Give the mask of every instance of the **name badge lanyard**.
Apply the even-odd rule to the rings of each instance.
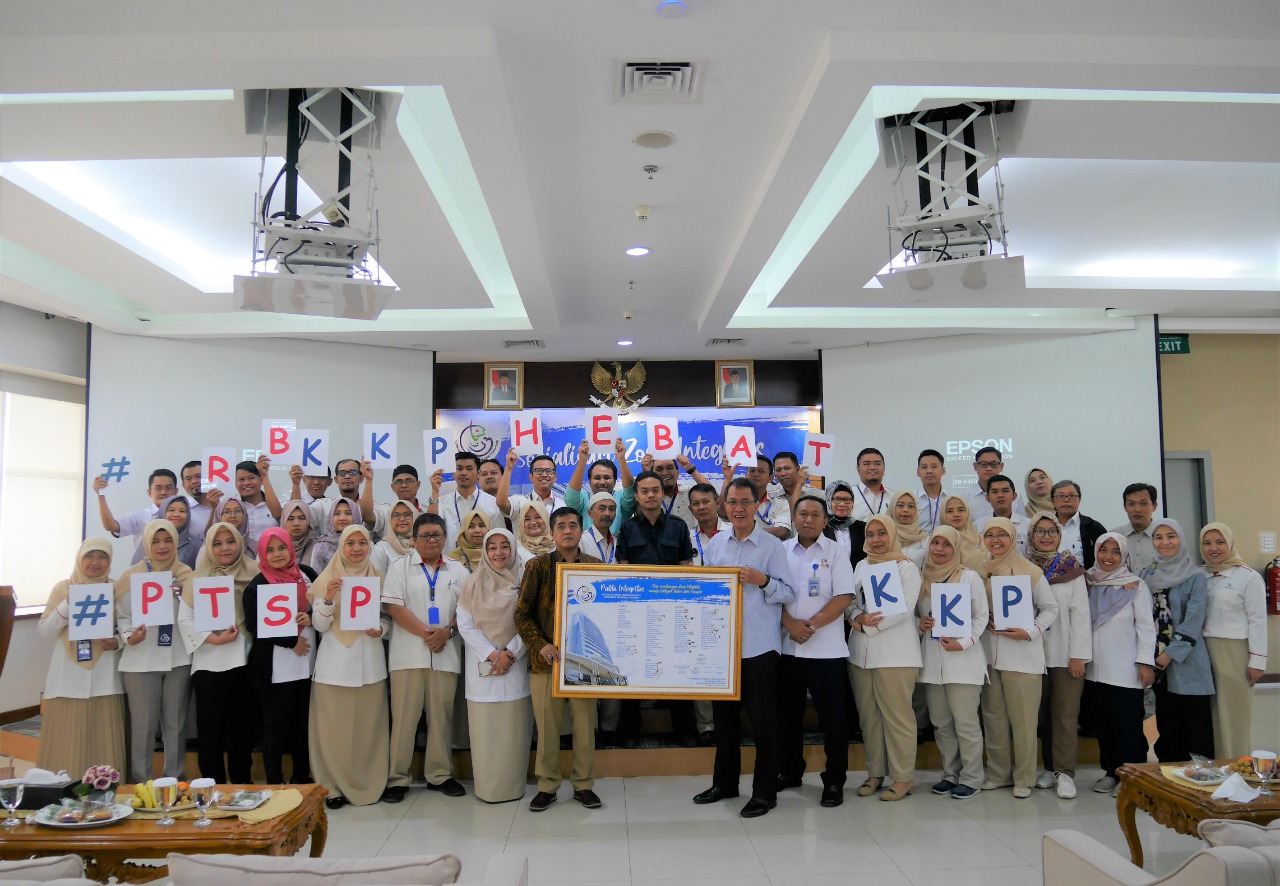
[[[665,506],[665,514],[670,515],[676,501],[676,496],[673,495],[670,499]]]
[[[419,563],[420,567],[429,584],[429,596],[428,623],[433,626],[438,626],[440,623],[440,615],[439,608],[435,605],[436,593],[436,585],[439,575],[439,565],[434,574],[426,567],[425,563]]]
[[[876,508],[872,510],[869,502],[864,494],[861,485],[858,489],[859,494],[869,511],[874,515],[878,515],[881,508],[882,508],[884,499],[884,490],[880,494]]]
[[[808,583],[808,596],[812,598],[819,597],[821,589],[821,582],[818,574],[819,564],[813,562],[812,567],[812,574]]]
[[[599,552],[601,560],[608,564],[613,564],[616,548],[610,550],[607,556],[606,555],[602,537],[598,535],[596,530],[593,526],[588,531]]]
[[[941,492],[936,500],[930,500],[926,492],[925,496],[927,505],[927,511],[930,521],[931,529],[937,528],[938,523],[941,499]]]
[[[173,624],[158,626],[157,645],[161,647],[172,647],[173,641]],[[174,583],[170,587],[171,593],[181,587],[175,579]],[[144,562],[149,573],[153,571],[149,559]]]
[[[763,513],[757,511],[757,515],[763,524],[767,526],[772,526],[773,522],[769,517],[772,509],[773,501],[771,498]]]

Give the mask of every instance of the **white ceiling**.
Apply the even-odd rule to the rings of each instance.
[[[191,4],[0,1],[0,198],[0,299],[143,335],[281,335],[435,348],[445,361],[493,358],[505,339],[543,338],[545,350],[507,352],[512,359],[806,357],[820,347],[967,332],[1093,331],[1124,326],[1133,313],[1159,312],[1165,329],[1280,330],[1280,12],[1273,3],[1172,0],[986,3],[980,8],[935,0],[886,4],[864,0],[702,0],[681,20],[658,19],[655,0],[493,0]],[[403,113],[375,155],[384,268],[401,289],[374,323],[236,313],[229,290],[191,284],[153,253],[179,236],[192,243],[184,252],[248,257],[260,138],[246,135],[239,89],[337,84],[404,86]],[[1026,257],[1027,286],[901,294],[862,287],[891,257],[885,226],[891,171],[876,153],[875,117],[965,99],[1012,98],[1020,108],[1001,130],[1011,253]],[[618,58],[704,62],[706,77],[697,103],[628,105],[610,102],[610,73]],[[49,200],[10,164],[50,163],[91,202],[104,191],[144,228],[132,248],[98,231],[74,206]],[[229,100],[97,102],[110,91],[237,90]],[[647,151],[630,140],[649,128],[675,134],[671,148]],[[747,338],[746,349],[707,349],[707,338]],[[642,259],[623,254],[636,243],[654,250]],[[634,219],[638,202],[652,207],[647,223]],[[652,181],[640,169],[648,162],[661,167]],[[65,92],[98,94],[54,103]]]

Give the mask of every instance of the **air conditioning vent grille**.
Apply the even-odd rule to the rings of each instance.
[[[543,340],[530,339],[532,340],[508,340],[504,341],[504,349],[540,349],[545,347]]]
[[[621,103],[692,103],[700,101],[705,63],[688,61],[634,61],[616,60],[614,64],[612,92],[613,101]]]
[[[706,343],[706,347],[742,347],[746,345],[747,340],[743,338],[709,338]]]

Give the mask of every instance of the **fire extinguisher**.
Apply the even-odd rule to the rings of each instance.
[[[1266,591],[1266,600],[1267,612],[1272,615],[1280,615],[1280,557],[1276,557],[1264,570],[1264,576]]]

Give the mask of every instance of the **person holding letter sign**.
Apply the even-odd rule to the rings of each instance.
[[[381,638],[391,629],[391,617],[382,613],[369,629],[347,628],[348,622],[360,623],[370,608],[380,613],[381,577],[371,564],[372,535],[363,524],[351,524],[342,531],[335,555],[310,588],[313,625],[324,636],[317,653],[309,718],[309,750],[314,778],[329,791],[325,806],[334,810],[347,804],[368,805],[378,802],[386,785],[389,766],[389,714],[387,684],[387,662]],[[344,589],[344,579],[364,579],[350,584],[350,590]]]
[[[197,749],[200,774],[219,783],[251,784],[252,752],[256,737],[258,721],[255,707],[245,703],[253,695],[247,672],[247,644],[244,636],[243,593],[249,581],[261,573],[257,565],[245,555],[243,535],[228,523],[216,523],[207,531],[205,546],[201,549],[191,588],[185,591],[178,609],[178,626],[187,649],[192,654],[191,677],[196,699]],[[208,578],[225,580],[216,584],[199,580]]]
[[[82,772],[92,765],[106,764],[123,771],[126,759],[124,695],[117,664],[119,644],[110,611],[115,592],[109,578],[113,548],[108,539],[89,538],[80,545],[70,579],[58,582],[52,589],[37,628],[41,636],[56,640],[42,700],[42,722],[37,766],[52,771]],[[100,634],[96,639],[71,639],[68,632],[73,622],[81,632]],[[70,598],[73,585],[93,589],[78,597],[78,606]],[[101,632],[86,630],[100,626]]]
[[[987,678],[986,657],[979,639],[987,627],[989,615],[985,590],[980,576],[962,563],[959,534],[952,526],[940,525],[929,535],[920,595],[916,608],[921,634],[922,665],[918,678],[924,686],[927,708],[942,762],[942,779],[933,785],[930,792],[963,800],[977,796],[984,780],[982,730],[979,715],[980,695]]]
[[[989,556],[980,574],[989,582],[987,590],[993,623],[983,639],[990,667],[989,682],[982,693],[982,711],[988,763],[984,791],[1012,786],[1015,799],[1029,798],[1035,779],[1037,756],[1036,730],[1043,678],[1046,672],[1043,634],[1059,616],[1058,604],[1041,569],[1021,555],[1017,548],[1017,530],[1011,520],[994,516],[986,521],[982,537]]]
[[[1145,689],[1153,684],[1156,632],[1151,595],[1145,583],[1127,567],[1128,546],[1125,537],[1108,531],[1095,542],[1095,566],[1087,571],[1094,654],[1086,669],[1101,764],[1103,776],[1094,786],[1094,792],[1109,793],[1119,786],[1116,770],[1126,763],[1146,763],[1148,744],[1143,730]]]
[[[260,574],[250,581],[243,594],[244,626],[252,639],[248,660],[250,680],[259,699],[262,716],[262,754],[267,784],[284,784],[283,753],[289,752],[293,768],[288,784],[311,783],[308,731],[311,689],[311,666],[317,643],[316,631],[312,628],[308,594],[317,574],[307,566],[300,565],[289,530],[269,527],[258,541]],[[291,629],[283,636],[265,636],[263,629],[278,629],[287,626]]]
[[[867,556],[854,570],[854,582],[858,591],[850,607],[849,665],[851,678],[865,741],[868,777],[857,791],[863,798],[878,793],[881,800],[898,801],[909,795],[913,789],[916,751],[916,719],[911,702],[921,662],[920,645],[912,614],[917,604],[921,585],[920,569],[898,548],[895,519],[887,513],[872,516],[867,522],[864,548]],[[880,790],[886,777],[893,778],[891,787]]]
[[[129,710],[129,781],[138,782],[151,778],[154,741],[157,728],[161,729],[164,752],[163,776],[182,778],[186,748],[186,722],[189,699],[191,656],[183,642],[175,637],[174,602],[191,587],[192,571],[176,558],[177,529],[166,520],[153,520],[144,527],[142,535],[147,558],[123,572],[116,584],[116,625],[122,648],[119,665]],[[135,577],[139,588],[137,609],[133,603]]]

